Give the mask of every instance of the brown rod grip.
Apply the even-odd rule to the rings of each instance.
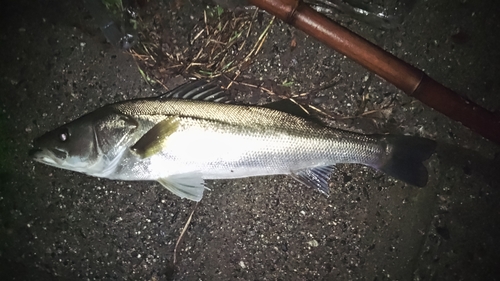
[[[444,86],[428,76],[426,74],[412,95],[423,103],[428,105],[452,119],[458,121],[467,127],[486,138],[500,144],[500,119],[498,115],[485,109],[478,105],[460,96],[450,89]]]
[[[500,117],[472,102],[465,99],[441,84],[430,78],[423,72],[391,54],[381,48],[317,12],[299,0],[248,0],[252,4],[265,10],[343,54],[394,85],[409,95],[413,96],[432,108],[461,123],[486,138],[500,144]]]

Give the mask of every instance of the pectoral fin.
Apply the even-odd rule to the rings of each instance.
[[[166,178],[163,178],[156,180],[161,184],[170,191],[179,197],[188,199],[194,201],[198,202],[202,199],[204,190],[206,189],[204,181],[199,173],[189,173],[187,174],[173,175]]]
[[[335,168],[335,166],[321,166],[317,167],[295,171],[292,171],[292,177],[298,181],[310,187],[318,189],[322,193],[328,196],[329,194],[329,187],[328,183],[330,176],[332,172]]]
[[[179,122],[180,122],[178,117],[170,117],[158,123],[139,139],[130,149],[137,154],[142,158],[146,158],[156,154],[162,150],[169,136],[176,131],[179,126]]]

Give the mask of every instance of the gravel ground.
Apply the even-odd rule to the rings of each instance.
[[[175,243],[195,204],[175,197],[155,182],[121,182],[95,178],[35,163],[27,156],[32,139],[85,113],[112,102],[158,94],[162,87],[144,82],[133,56],[109,46],[81,2],[37,0],[2,3],[0,94],[0,277],[8,280],[498,280],[500,256],[499,169],[499,147],[409,97],[361,67],[291,27],[277,21],[272,25],[260,53],[240,75],[237,81],[263,85],[272,92],[237,84],[230,94],[236,102],[260,104],[295,94],[309,93],[304,100],[337,117],[332,125],[355,131],[417,135],[434,139],[439,143],[438,152],[428,162],[430,181],[426,188],[415,188],[361,165],[341,165],[332,178],[330,198],[282,176],[210,181],[210,188],[196,210],[178,251],[177,264],[172,264]],[[435,79],[491,110],[500,109],[499,51],[495,31],[500,29],[499,1],[419,0],[397,29],[383,30],[339,16],[343,24],[425,71]],[[183,50],[187,59],[197,51],[197,45],[189,45],[190,30],[204,24],[203,12],[209,3],[175,1],[163,3],[152,1],[143,12],[143,20],[168,46],[167,51]],[[148,74],[170,86],[180,83],[189,73],[169,67],[168,61],[144,67]],[[261,12],[249,40],[257,38],[272,18]],[[327,90],[316,90],[333,82]],[[378,114],[366,114],[373,109]]]

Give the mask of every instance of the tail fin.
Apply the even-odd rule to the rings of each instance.
[[[432,140],[418,137],[406,136],[381,136],[387,142],[387,154],[383,161],[377,165],[373,165],[373,167],[393,177],[413,185],[421,187],[426,186],[428,179],[428,172],[426,168],[423,164],[423,161],[427,160],[435,151],[436,147],[436,142]]]

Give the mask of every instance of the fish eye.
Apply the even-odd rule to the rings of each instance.
[[[69,132],[67,128],[63,128],[59,134],[59,139],[62,143],[63,142],[67,141],[70,135],[69,136]]]

